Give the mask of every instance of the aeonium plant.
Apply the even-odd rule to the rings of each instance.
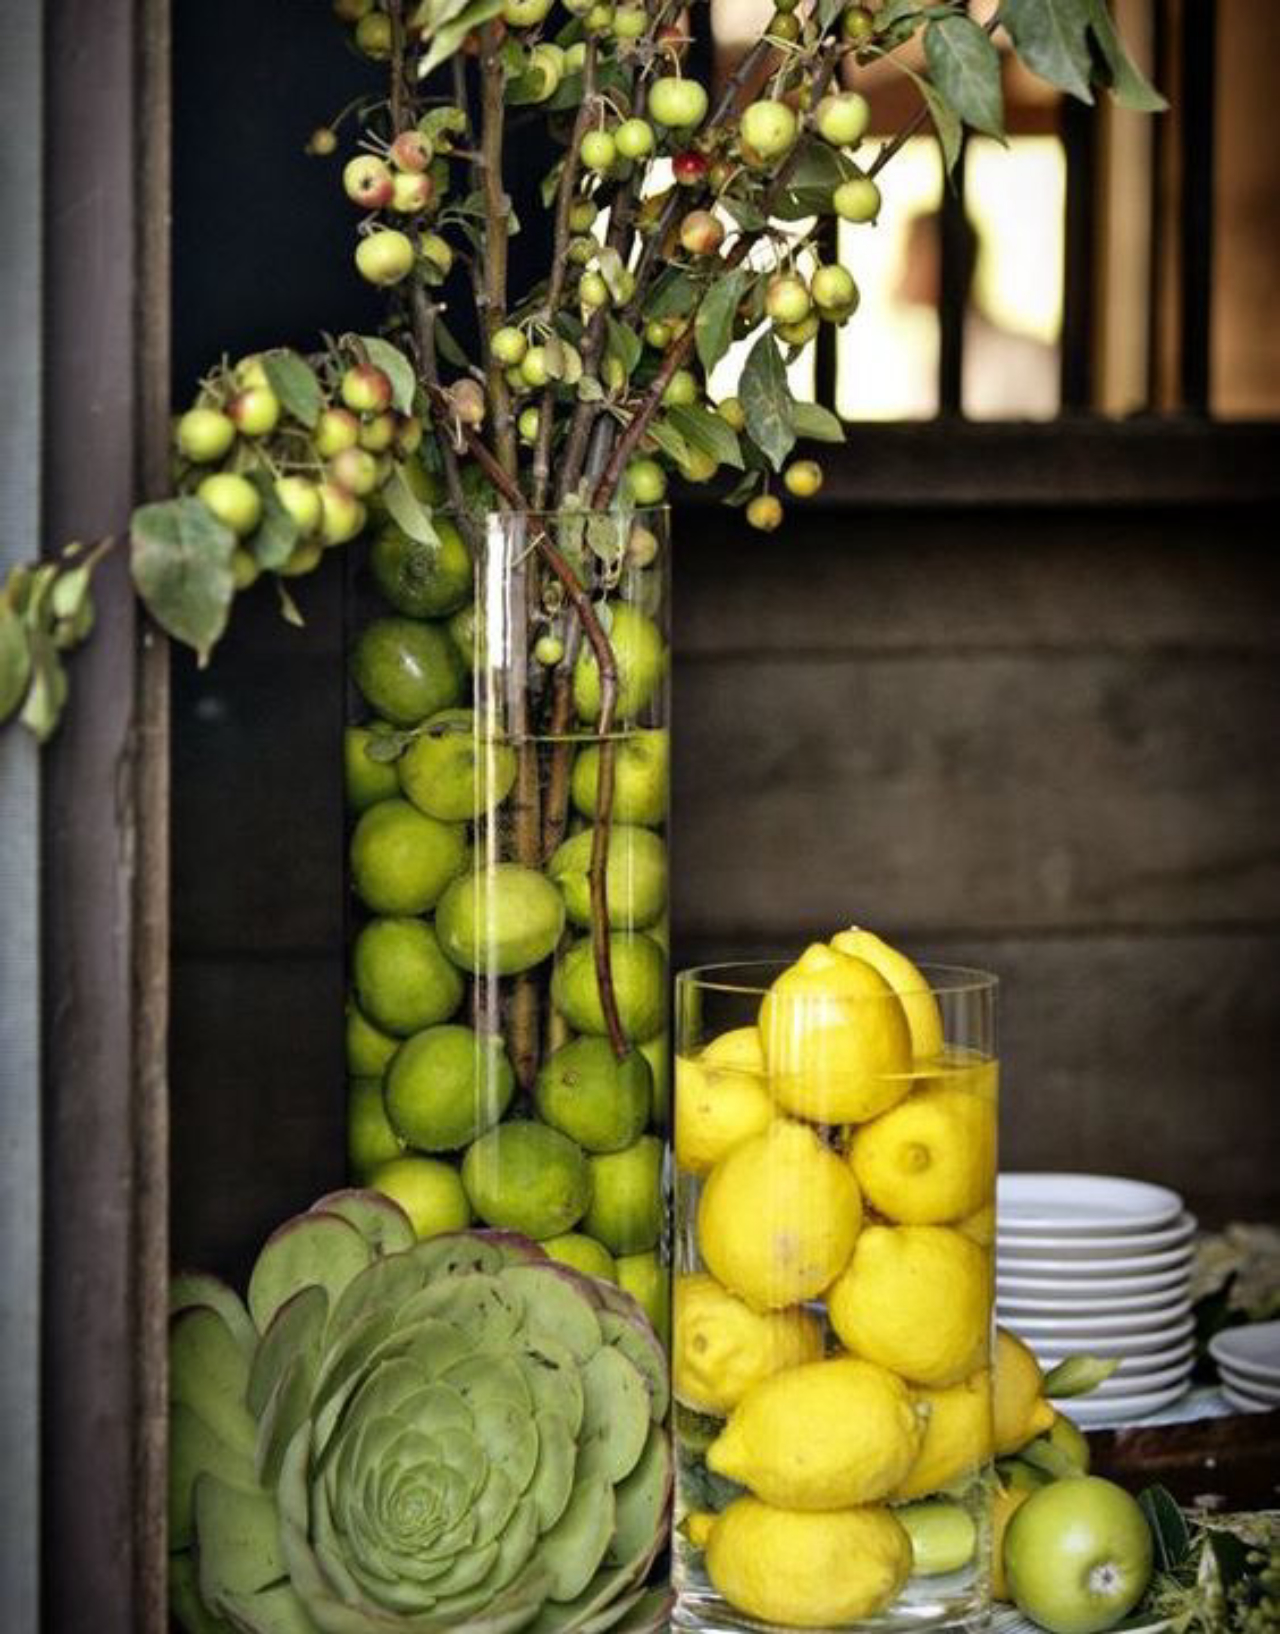
[[[1101,83],[1128,107],[1164,105],[1127,57],[1103,0],[1006,0],[978,22],[965,0],[784,0],[716,98],[689,69],[689,44],[710,13],[700,0],[334,0],[356,49],[387,67],[386,95],[358,105],[340,182],[358,212],[353,253],[362,276],[388,292],[385,333],[339,340],[311,359],[280,349],[213,370],[176,426],[176,498],[140,507],[130,529],[134,583],[158,623],[205,659],[223,632],[235,597],[264,573],[274,578],[287,618],[298,619],[287,585],[385,511],[414,540],[435,549],[434,507],[447,503],[462,527],[489,507],[603,509],[660,503],[672,473],[696,484],[732,473],[726,497],[760,530],[780,525],[784,494],[809,497],[823,481],[817,460],[792,458],[799,441],[842,441],[842,426],[828,411],[794,397],[785,366],[824,324],[845,324],[858,308],[857,270],[829,260],[824,222],[874,223],[880,208],[880,174],[911,131],[931,120],[950,168],[966,129],[1003,135],[999,35],[1033,72],[1087,102]],[[55,728],[67,689],[60,654],[84,638],[92,620],[86,557],[17,570],[0,590],[0,721],[17,714],[42,739]],[[544,274],[527,287],[511,287],[507,247],[519,229],[506,180],[525,123],[539,118],[564,152],[541,183],[541,206],[551,217],[551,252]],[[920,113],[895,140],[868,147],[869,106],[857,86],[860,71],[887,60],[919,87]],[[542,556],[591,638],[589,563]],[[734,395],[712,401],[707,381],[734,341],[752,340]],[[474,307],[475,356],[462,349],[455,309],[466,300]],[[338,155],[342,122],[313,132],[309,152]]]

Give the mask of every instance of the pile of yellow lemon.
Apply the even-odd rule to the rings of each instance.
[[[695,1236],[702,1269],[677,1278],[673,1368],[677,1395],[688,1408],[727,1420],[704,1454],[708,1469],[746,1489],[717,1514],[686,1514],[683,1534],[704,1551],[708,1577],[729,1603],[757,1619],[799,1627],[837,1626],[874,1614],[894,1600],[913,1571],[950,1570],[974,1556],[975,1528],[970,1509],[912,1501],[961,1489],[993,1456],[1020,1446],[1053,1422],[1033,1356],[1010,1335],[999,1336],[997,1407],[992,1410],[991,1293],[996,1153],[996,1063],[946,1046],[938,1002],[914,964],[870,932],[855,929],[808,948],[763,997],[756,1025],[726,1033],[676,1065],[676,1163],[699,1183]]]

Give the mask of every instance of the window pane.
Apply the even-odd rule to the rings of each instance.
[[[975,236],[976,262],[964,330],[962,401],[964,414],[971,419],[1052,419],[1059,409],[1059,345],[1062,321],[1065,188],[1065,164],[1061,142],[1052,136],[1013,136],[1006,147],[984,137],[971,141],[966,160],[965,205]]]
[[[851,271],[862,295],[858,311],[839,333],[837,352],[837,411],[846,419],[885,420],[930,418],[937,413],[939,339],[937,258],[922,250],[918,221],[934,221],[941,202],[942,167],[936,142],[929,136],[910,140],[892,162],[891,184],[884,187],[884,205],[875,227],[840,223],[839,261]]]

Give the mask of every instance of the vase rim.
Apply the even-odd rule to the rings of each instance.
[[[783,957],[774,959],[720,961],[690,967],[677,972],[675,978],[678,987],[690,986],[719,992],[762,996],[795,960]],[[925,992],[952,997],[963,995],[994,994],[999,986],[999,978],[993,973],[974,967],[927,961],[913,961],[925,980],[921,987],[897,989],[898,995]]]

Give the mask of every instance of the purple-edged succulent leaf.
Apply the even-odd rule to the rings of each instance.
[[[358,1230],[376,1256],[399,1254],[412,1247],[417,1240],[410,1218],[395,1201],[381,1193],[366,1189],[348,1188],[326,1194],[310,1207],[309,1213],[330,1213],[344,1219]]]
[[[323,1288],[335,1302],[352,1279],[371,1262],[374,1253],[358,1229],[340,1216],[319,1212],[296,1216],[277,1229],[264,1245],[253,1268],[248,1289],[248,1308],[259,1333],[264,1333],[276,1311],[302,1289],[315,1284]]]

